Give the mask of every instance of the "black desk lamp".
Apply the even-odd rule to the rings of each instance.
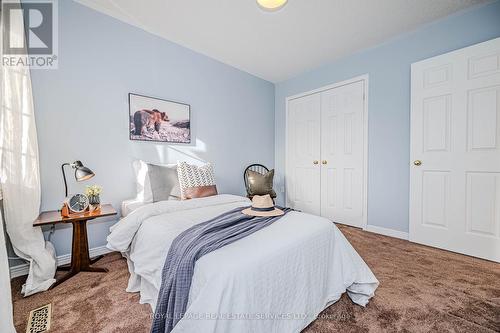
[[[65,163],[61,165],[65,188],[65,197],[69,196],[68,195],[68,188],[65,173],[64,166],[68,165],[75,169],[75,178],[77,182],[79,182],[87,180],[91,178],[96,175],[91,171],[91,170],[83,165],[81,161],[76,161],[72,163]]]

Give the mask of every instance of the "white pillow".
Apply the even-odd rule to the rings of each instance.
[[[136,183],[136,190],[137,194],[136,199],[137,200],[147,203],[153,202],[153,193],[150,180],[148,166],[148,164],[152,163],[147,163],[141,160],[135,160],[133,163],[134,170]],[[175,179],[177,183],[173,185],[174,189],[172,195],[169,199],[178,200],[180,197],[180,184],[178,183],[178,179]],[[167,167],[172,168],[177,168],[177,164],[153,164],[155,165]]]
[[[147,202],[144,202],[136,198],[134,199],[124,200],[121,205],[121,211],[122,217],[125,217],[138,208],[148,204]]]
[[[177,162],[177,170],[179,179],[181,195],[182,200],[188,197],[186,191],[190,189],[201,187],[212,186],[216,186],[213,168],[211,164],[207,163],[201,166],[191,165],[185,162]]]
[[[133,166],[135,174],[136,183],[137,199],[143,202],[147,202],[148,203],[153,202],[153,198],[152,194],[151,187],[148,175],[148,170],[147,163],[141,160],[137,160],[133,162]]]

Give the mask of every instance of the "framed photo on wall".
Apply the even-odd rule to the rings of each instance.
[[[131,93],[129,93],[129,124],[130,140],[147,141],[170,143],[184,143],[188,144],[191,142],[190,113],[190,105]]]

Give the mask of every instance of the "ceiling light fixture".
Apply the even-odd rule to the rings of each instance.
[[[259,6],[263,9],[267,11],[276,11],[280,9],[286,4],[288,0],[256,0]]]

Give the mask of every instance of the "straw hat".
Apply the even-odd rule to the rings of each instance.
[[[268,217],[269,216],[279,216],[285,214],[282,210],[274,207],[273,201],[270,195],[258,196],[260,195],[255,195],[252,200],[252,206],[248,208],[243,210],[242,213],[247,215],[254,216]]]

